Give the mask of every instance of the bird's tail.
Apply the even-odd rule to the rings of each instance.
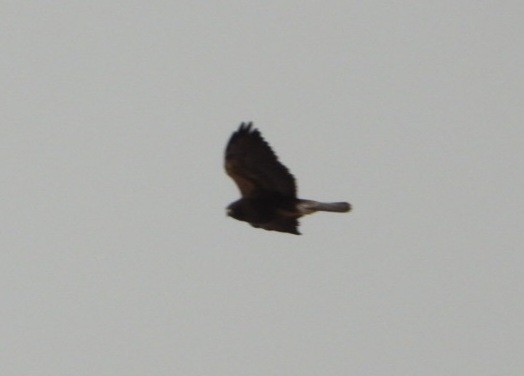
[[[317,211],[334,212],[342,213],[351,211],[351,205],[346,202],[337,202],[327,203],[319,202],[311,200],[300,200],[298,206],[300,211],[304,214],[311,214]]]

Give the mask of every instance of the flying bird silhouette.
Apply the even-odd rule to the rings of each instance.
[[[297,198],[297,190],[294,177],[284,165],[280,163],[276,155],[257,129],[252,128],[252,122],[241,124],[237,131],[233,133],[226,147],[225,154],[225,169],[228,175],[234,180],[240,191],[242,198],[230,204],[227,208],[227,214],[231,217],[241,221],[248,222],[251,226],[271,231],[276,231],[300,235],[298,229],[298,218],[319,211],[346,213],[351,210],[350,204],[346,202],[325,203]]]

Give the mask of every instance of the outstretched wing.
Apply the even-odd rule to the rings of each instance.
[[[252,122],[248,123],[242,123],[237,131],[231,137],[227,145],[225,152],[225,168],[227,173],[235,182],[244,198],[252,198],[264,196],[268,194],[275,193],[288,197],[296,197],[296,186],[294,178],[285,166],[281,164],[275,154],[257,129],[252,129]]]

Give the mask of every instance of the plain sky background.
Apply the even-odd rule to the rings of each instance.
[[[202,376],[335,375],[522,375],[524,371],[523,241],[524,137],[524,3],[520,1],[278,1],[259,2],[105,1],[6,1],[1,4],[0,255],[0,375],[161,375]],[[346,215],[321,213],[301,220],[301,237],[258,230],[225,216],[225,206],[238,198],[237,189],[223,171],[222,155],[226,140],[242,121],[252,120],[297,178],[303,198],[351,201],[355,211]]]

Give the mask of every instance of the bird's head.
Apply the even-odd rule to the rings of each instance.
[[[234,202],[227,206],[226,211],[227,216],[234,218],[238,220],[245,220],[246,218],[244,211],[241,204],[239,199],[239,201]]]

